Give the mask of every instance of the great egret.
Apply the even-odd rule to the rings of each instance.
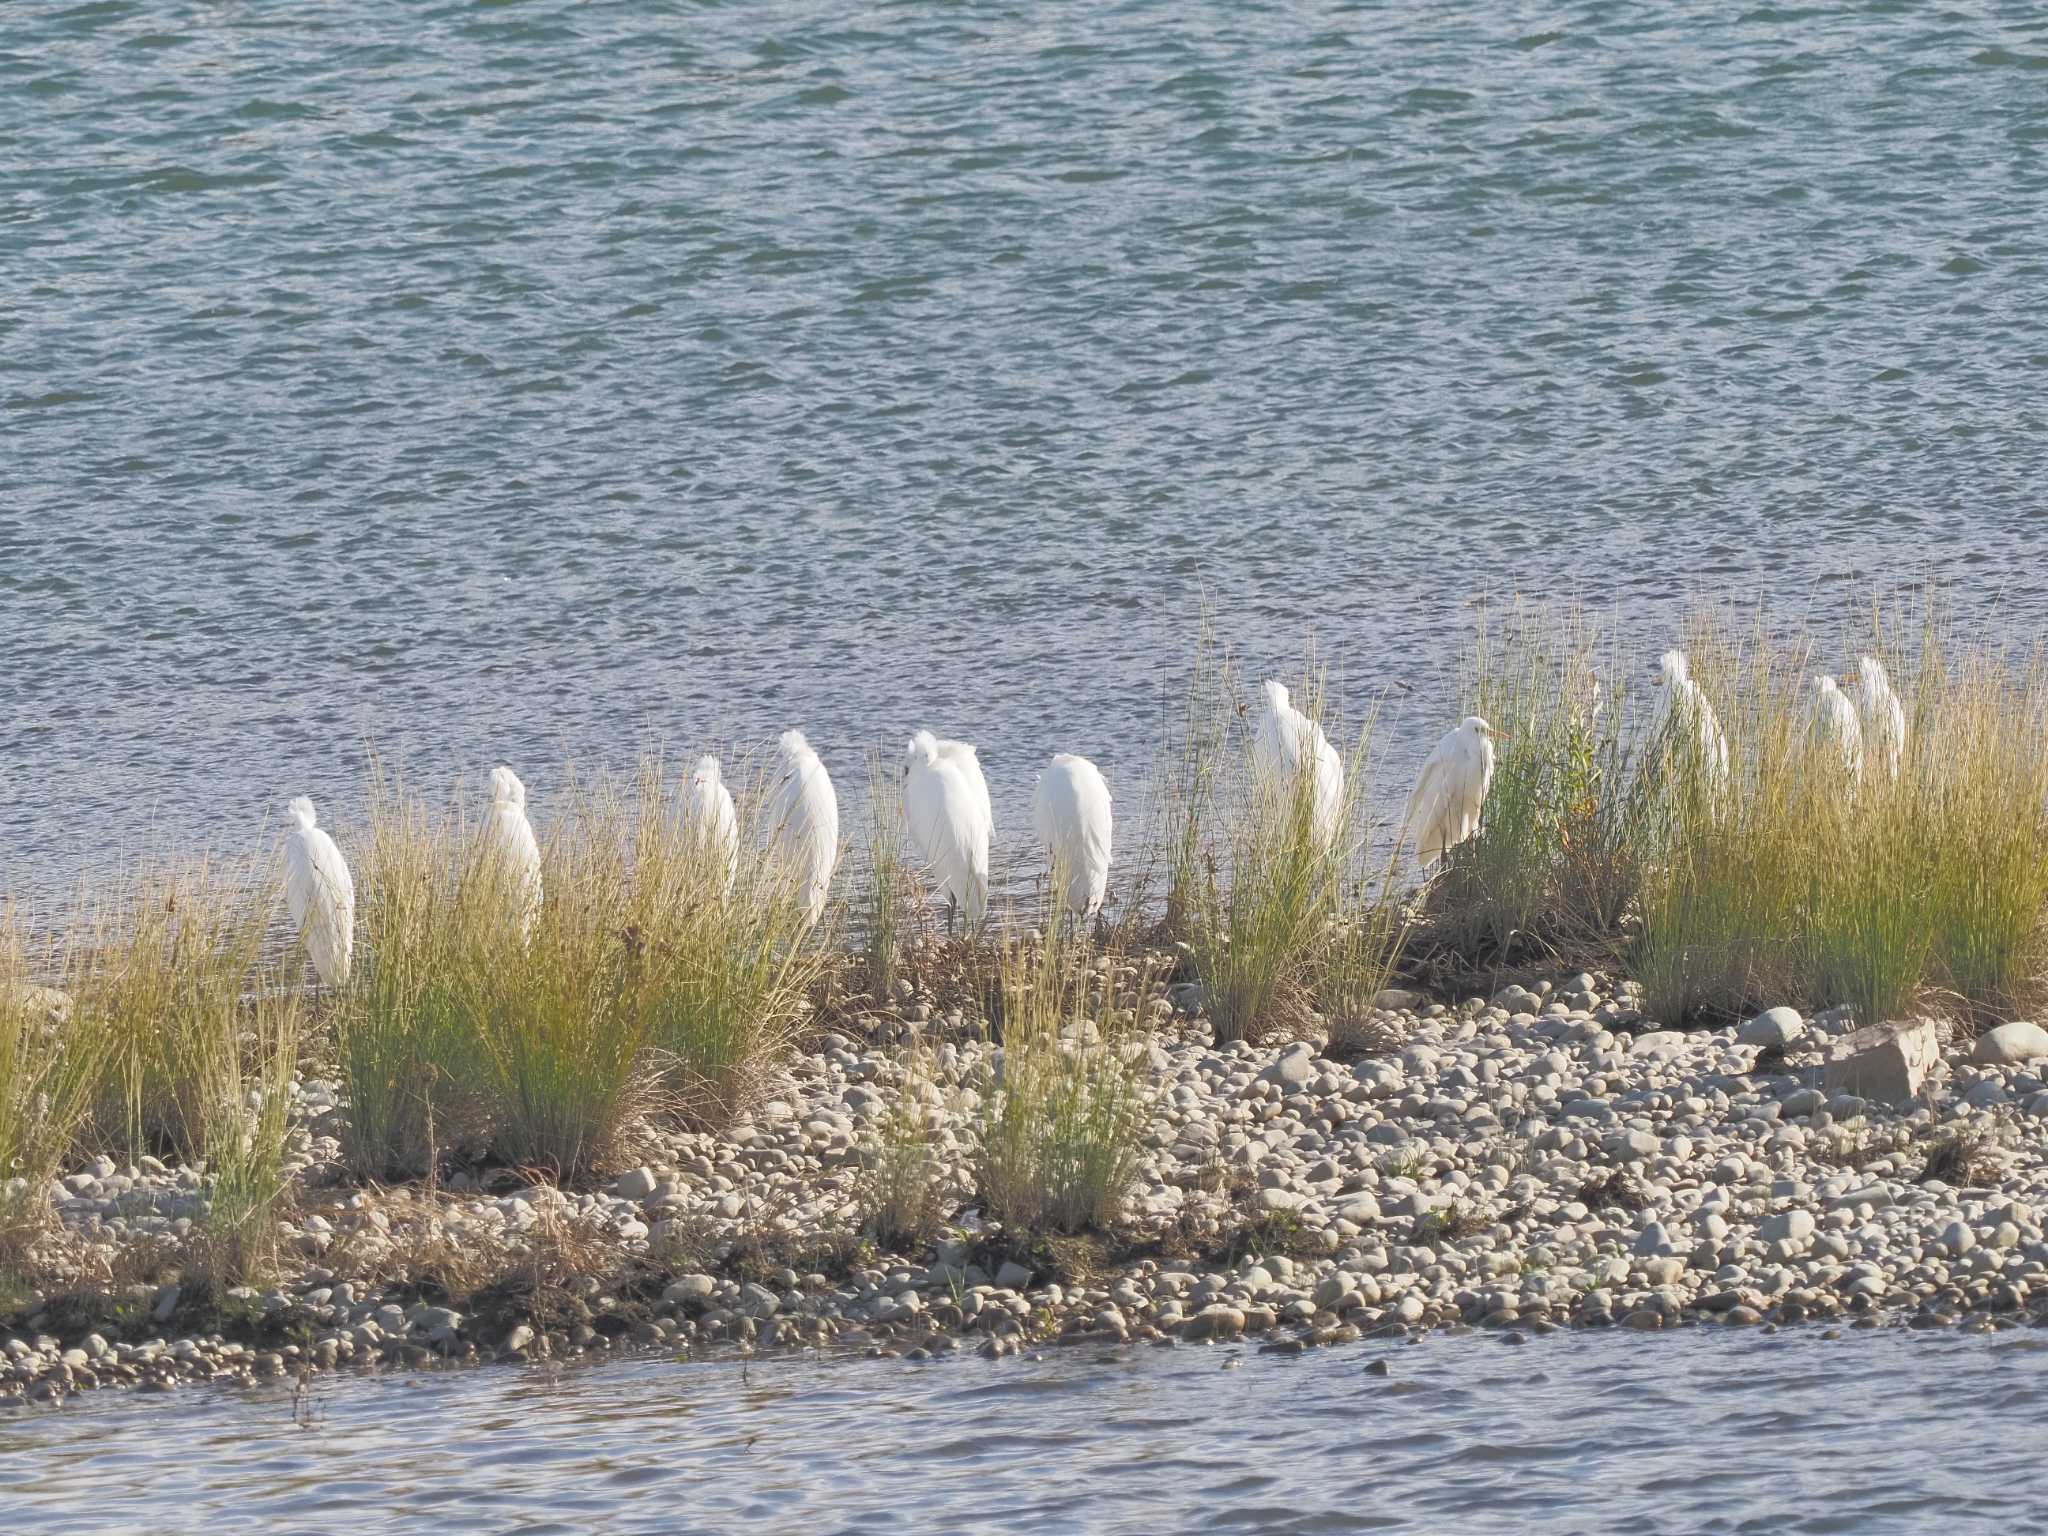
[[[1898,778],[1904,751],[1906,727],[1904,708],[1891,685],[1885,668],[1877,658],[1865,654],[1859,659],[1856,700],[1861,718],[1860,724],[1865,741],[1875,752],[1892,779]]]
[[[1813,696],[1809,708],[1809,738],[1816,746],[1832,750],[1838,757],[1852,787],[1860,785],[1863,769],[1863,745],[1861,731],[1855,707],[1832,676],[1818,675],[1812,679]]]
[[[287,906],[321,983],[334,988],[346,984],[351,970],[355,897],[352,875],[333,837],[316,825],[315,807],[309,798],[301,796],[289,801],[286,814],[291,825],[285,840]]]
[[[1073,913],[1078,923],[1093,919],[1103,903],[1111,857],[1112,803],[1109,789],[1097,766],[1082,756],[1059,753],[1039,776],[1034,801],[1034,818],[1039,842],[1049,850],[1055,880],[1064,883],[1056,892],[1055,922],[1061,910]]]
[[[510,920],[517,929],[522,943],[529,942],[542,905],[542,868],[538,844],[526,811],[526,787],[510,766],[501,765],[493,769],[488,779],[491,799],[484,830],[484,854],[493,864],[493,877],[501,882]]]
[[[1341,760],[1317,722],[1292,706],[1287,687],[1269,679],[1263,683],[1267,704],[1254,737],[1254,765],[1263,785],[1291,795],[1298,791],[1304,771],[1311,775],[1310,786],[1312,824],[1318,841],[1326,846],[1335,842],[1340,832],[1343,813],[1343,769]]]
[[[907,747],[903,802],[912,842],[923,864],[949,902],[948,928],[951,932],[953,910],[960,910],[970,930],[979,924],[986,910],[990,843],[993,820],[989,793],[972,744],[940,738],[922,729],[912,736]]]
[[[1690,677],[1688,657],[1681,651],[1669,650],[1661,655],[1653,685],[1667,687],[1666,719],[1697,756],[1696,761],[1715,794],[1725,790],[1729,773],[1727,740],[1701,687]]]
[[[778,752],[782,776],[769,807],[769,822],[778,854],[801,883],[807,916],[807,926],[814,926],[823,916],[838,851],[839,827],[836,793],[824,765],[801,731],[790,729],[779,737]]]
[[[722,856],[724,892],[729,896],[736,881],[738,862],[738,821],[732,794],[723,782],[719,758],[705,754],[697,760],[690,777],[685,804],[686,822],[698,846],[715,858]]]
[[[1402,822],[1403,833],[1412,833],[1418,864],[1427,866],[1476,833],[1494,769],[1496,731],[1480,716],[1468,716],[1456,727],[1443,735],[1427,760],[1406,806]]]

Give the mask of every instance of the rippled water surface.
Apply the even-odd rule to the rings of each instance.
[[[9,1532],[210,1531],[584,1533],[774,1531],[1106,1532],[1247,1531],[2008,1532],[2038,1516],[2038,1424],[2048,1404],[2048,1355],[2032,1333],[1970,1338],[1892,1333],[1827,1340],[1811,1328],[1774,1337],[1692,1330],[1671,1337],[1555,1335],[1516,1350],[1487,1335],[1393,1349],[1388,1378],[1365,1374],[1376,1348],[1342,1349],[1285,1361],[1197,1348],[997,1362],[694,1365],[642,1362],[553,1374],[507,1368],[322,1385],[310,1428],[295,1427],[289,1395],[187,1391],[172,1399],[90,1396],[64,1409],[0,1417],[0,1494]]]
[[[1202,594],[1255,667],[1284,664],[1315,629],[1355,708],[1397,678],[1392,769],[1403,776],[1455,709],[1449,666],[1477,595],[1560,591],[1626,607],[1653,648],[1685,593],[1705,588],[1797,617],[1880,582],[1941,574],[2030,626],[2041,612],[2048,22],[2038,5],[1172,5],[494,3],[295,6],[11,0],[0,24],[0,852],[11,877],[39,879],[151,828],[227,841],[301,788],[348,814],[368,735],[434,783],[511,758],[544,802],[564,755],[612,756],[648,738],[758,742],[802,722],[843,779],[920,723],[982,742],[1002,822],[1019,831],[1032,771],[1056,748],[1095,754],[1126,794],[1149,763],[1160,691],[1183,661]]]

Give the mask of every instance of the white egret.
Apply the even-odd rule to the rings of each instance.
[[[1109,789],[1097,766],[1083,756],[1055,754],[1048,769],[1039,775],[1034,801],[1034,818],[1039,842],[1049,850],[1055,882],[1055,921],[1061,910],[1073,913],[1078,923],[1093,919],[1103,903],[1111,857],[1112,801]]]
[[[1311,775],[1310,784],[1312,824],[1319,842],[1327,846],[1337,841],[1343,817],[1343,766],[1318,723],[1291,705],[1288,688],[1270,679],[1263,683],[1267,704],[1254,739],[1254,764],[1263,785],[1291,795],[1297,791],[1304,771]]]
[[[346,984],[351,970],[355,895],[351,872],[333,837],[316,825],[315,808],[309,797],[291,799],[286,810],[291,827],[285,838],[286,876],[285,895],[288,908],[321,983],[333,988]]]
[[[1725,790],[1729,774],[1727,741],[1716,716],[1699,685],[1690,677],[1688,657],[1681,651],[1669,650],[1661,655],[1653,684],[1668,688],[1665,706],[1667,728],[1676,730],[1689,751],[1697,752],[1696,761],[1715,795]]]
[[[733,797],[723,782],[719,758],[708,754],[698,758],[690,777],[685,803],[686,822],[699,848],[723,865],[723,889],[729,896],[736,881],[738,862],[738,821]]]
[[[807,913],[807,925],[814,926],[823,916],[838,852],[839,826],[836,793],[824,765],[801,731],[790,729],[779,737],[778,752],[782,775],[768,810],[775,847],[793,875],[802,882],[801,893]]]
[[[1898,778],[1903,757],[1906,732],[1905,714],[1901,702],[1892,687],[1883,664],[1875,657],[1864,655],[1859,659],[1856,701],[1861,718],[1860,725],[1865,742],[1876,754],[1891,778]]]
[[[537,841],[526,811],[526,787],[510,766],[499,765],[489,774],[490,803],[483,833],[483,853],[493,866],[493,878],[501,883],[510,921],[518,930],[522,943],[529,942],[542,905],[542,865]]]
[[[1818,675],[1812,679],[1812,698],[1809,708],[1809,738],[1815,746],[1830,750],[1837,755],[1852,787],[1860,785],[1863,769],[1863,746],[1861,730],[1854,705],[1832,676]]]
[[[948,928],[950,934],[954,910],[961,912],[970,930],[980,923],[985,912],[988,892],[989,849],[993,821],[990,795],[972,744],[940,738],[922,729],[911,738],[907,747],[903,801],[912,843],[925,869],[949,901]]]
[[[1496,731],[1480,716],[1468,716],[1455,728],[1443,735],[1426,761],[1404,811],[1401,835],[1412,834],[1418,865],[1428,865],[1476,833],[1494,769]]]

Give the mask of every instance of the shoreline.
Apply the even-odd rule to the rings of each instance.
[[[1386,993],[1376,1019],[1385,1049],[1333,1061],[1315,1040],[1212,1046],[1195,987],[1149,982],[1141,1167],[1117,1230],[1013,1245],[976,1220],[970,1129],[995,1058],[987,1024],[915,994],[853,1017],[869,1034],[819,1033],[747,1119],[718,1134],[647,1130],[641,1161],[593,1191],[566,1192],[501,1169],[461,1170],[440,1185],[354,1185],[341,1172],[334,1085],[314,1076],[295,1083],[282,1280],[212,1296],[164,1278],[208,1196],[206,1176],[147,1160],[130,1171],[101,1158],[61,1180],[59,1250],[79,1277],[0,1312],[0,1405],[47,1403],[102,1385],[155,1392],[210,1381],[246,1384],[349,1368],[666,1353],[1010,1354],[1044,1345],[1254,1341],[1274,1353],[1475,1327],[1515,1340],[1565,1327],[1779,1326],[1800,1322],[1981,1328],[2048,1324],[2048,1156],[2038,1132],[2048,1113],[2044,1061],[1972,1062],[1985,1047],[1945,1042],[1918,1100],[1898,1106],[1829,1089],[1825,1057],[1844,1048],[1846,1020],[1775,1010],[1735,1026],[1678,1033],[1642,1020],[1633,984],[1575,974],[1453,1005]],[[926,1236],[890,1240],[862,1227],[888,1124],[914,1113],[934,1215]]]

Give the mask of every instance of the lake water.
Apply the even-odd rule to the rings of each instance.
[[[330,7],[11,0],[0,41],[0,886],[46,883],[152,836],[240,845],[289,793],[309,791],[345,826],[371,738],[430,787],[515,762],[542,816],[563,760],[615,757],[648,740],[760,744],[801,723],[852,796],[867,751],[926,725],[982,743],[1003,832],[1022,842],[1032,775],[1055,749],[1095,755],[1127,803],[1151,765],[1161,697],[1185,662],[1202,598],[1254,671],[1296,665],[1312,631],[1356,715],[1391,682],[1387,775],[1404,781],[1457,708],[1454,663],[1478,597],[1567,593],[1624,613],[1652,655],[1689,593],[1832,617],[1871,586],[1938,576],[2032,631],[2043,609],[2041,511],[2048,370],[2048,23],[2037,6],[1205,5],[483,3]]]
[[[1828,1340],[1810,1328],[1774,1336],[1693,1330],[1670,1336],[1560,1335],[1512,1348],[1492,1335],[1327,1351],[1291,1361],[1195,1347],[1001,1361],[692,1364],[644,1361],[556,1373],[511,1368],[322,1383],[308,1428],[295,1425],[289,1393],[188,1390],[171,1399],[87,1395],[65,1408],[0,1416],[0,1510],[11,1536],[140,1530],[393,1533],[432,1530],[548,1536],[737,1532],[1173,1532],[1538,1532],[2003,1533],[2026,1528],[2039,1512],[2037,1424],[2048,1407],[2048,1348],[2034,1331],[1981,1337],[1894,1331]],[[1385,1356],[1391,1375],[1368,1376],[1366,1362]]]
[[[371,739],[429,785],[514,761],[543,816],[560,762],[808,729],[852,798],[866,750],[926,725],[982,743],[1001,827],[1017,840],[1034,770],[1056,749],[1095,755],[1129,799],[1205,602],[1253,671],[1292,665],[1315,635],[1354,715],[1390,685],[1387,773],[1401,781],[1456,711],[1455,661],[1480,599],[1566,594],[1621,615],[1649,657],[1692,595],[1725,596],[1789,626],[1927,577],[2026,639],[2041,626],[2048,363],[2048,20],[2037,5],[1547,5],[370,3],[340,7],[8,0],[0,38],[0,887],[38,887],[154,836],[237,845],[300,790],[346,827]],[[1205,1352],[1092,1364],[614,1369],[553,1379],[505,1372],[323,1387],[324,1423],[300,1432],[276,1397],[103,1398],[0,1427],[8,1531],[205,1528],[772,1529],[1342,1529],[2005,1529],[2033,1474],[2016,1453],[2042,1412],[2039,1357],[2010,1342],[1806,1335],[1428,1346],[1379,1383],[1348,1353],[1221,1373]]]

